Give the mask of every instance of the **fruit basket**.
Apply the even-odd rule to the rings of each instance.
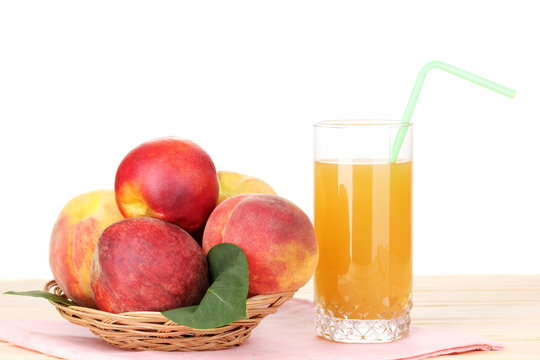
[[[106,342],[116,347],[127,350],[187,351],[203,351],[227,349],[241,344],[250,336],[251,332],[267,315],[275,313],[282,304],[292,298],[295,291],[258,295],[247,299],[247,319],[238,320],[222,327],[202,330],[176,324],[165,317],[159,312],[129,312],[117,314],[80,306],[72,306],[50,301],[56,308],[62,317],[75,324],[86,327]],[[46,284],[44,290],[55,295],[65,297],[63,292],[53,279]]]

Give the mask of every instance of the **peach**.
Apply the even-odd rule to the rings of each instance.
[[[304,285],[313,275],[318,259],[318,248],[314,230],[310,220],[303,211],[291,202],[276,195],[262,194],[246,194],[236,196],[226,200],[215,209],[208,219],[203,236],[203,248],[206,253],[217,244],[225,242],[232,243],[242,248],[246,255],[249,268],[249,295],[295,290]]]
[[[116,205],[114,192],[110,190],[99,190],[77,196],[66,204],[56,220],[51,236],[49,258],[51,269],[56,282],[68,297],[80,305],[90,307],[96,307],[92,294],[90,284],[90,268],[96,243],[102,231],[111,224],[123,218]]]
[[[150,217],[136,217],[123,220],[112,225],[104,230],[98,241],[92,264],[91,275],[91,286],[98,309],[115,313],[134,311],[161,311],[198,304],[208,288],[208,272],[205,254],[201,248],[189,234],[174,224]]]
[[[124,217],[149,216],[168,221],[177,225],[189,232],[193,232],[202,225],[216,205],[219,193],[219,186],[214,164],[209,156],[201,147],[190,141],[171,137],[152,140],[140,145],[127,154],[119,166],[116,174],[115,187],[117,204]]]
[[[272,187],[262,180],[254,177],[234,172],[221,170],[217,173],[219,184],[219,192],[218,205],[227,199],[236,195],[252,193],[276,194]],[[202,224],[197,231],[190,233],[199,244],[202,244],[202,237],[204,232],[205,224]]]
[[[257,178],[234,172],[228,171],[220,171],[217,173],[219,181],[219,195],[218,204],[231,197],[241,194],[256,193],[271,194],[276,195],[276,194],[272,187],[262,180]]]

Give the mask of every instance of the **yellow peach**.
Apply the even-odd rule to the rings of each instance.
[[[98,190],[77,196],[67,203],[58,217],[51,235],[49,258],[52,273],[57,283],[67,296],[80,305],[90,307],[96,307],[90,285],[90,270],[93,256],[97,241],[103,230],[107,227],[123,218],[116,204],[114,190]]]
[[[218,204],[231,197],[242,194],[256,193],[276,195],[276,193],[270,185],[258,178],[230,171],[220,171],[217,173],[219,181],[219,195]]]

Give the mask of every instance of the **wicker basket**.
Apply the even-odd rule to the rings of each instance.
[[[117,314],[80,306],[69,306],[51,301],[61,315],[70,322],[89,328],[96,335],[108,343],[119,348],[129,350],[187,351],[202,351],[226,349],[242,344],[250,335],[252,331],[266,315],[275,313],[282,304],[293,297],[295,291],[289,292],[275,293],[255,296],[247,299],[247,319],[239,320],[218,328],[201,330],[179,325],[166,318],[159,312],[129,312]],[[66,296],[53,279],[45,285],[45,291],[61,296]]]

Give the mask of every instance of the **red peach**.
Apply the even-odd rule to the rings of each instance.
[[[203,236],[203,248],[206,253],[217,244],[225,242],[232,243],[240,247],[245,252],[249,268],[249,295],[295,290],[304,285],[314,273],[318,258],[318,248],[314,230],[310,220],[303,211],[291,202],[276,195],[262,194],[246,194],[232,197],[221,203],[209,217]]]
[[[122,161],[117,171],[115,183],[116,199],[119,209],[125,217],[149,216],[168,221],[177,225],[189,232],[194,232],[202,225],[216,205],[219,193],[219,186],[214,164],[208,154],[200,147],[191,141],[171,137],[157,139],[144,143],[132,150]]]
[[[150,217],[136,217],[123,220],[112,225],[104,230],[98,241],[94,255],[91,272],[91,286],[98,309],[114,313],[134,311],[161,311],[198,304],[208,288],[208,274],[205,254],[201,248],[189,234],[174,224]]]

